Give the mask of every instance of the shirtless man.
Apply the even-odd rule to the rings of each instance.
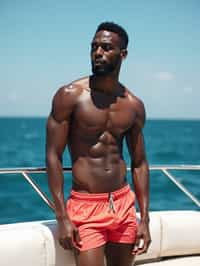
[[[53,197],[55,206],[55,212],[58,224],[59,242],[64,249],[74,249],[77,266],[104,266],[104,254],[109,266],[131,266],[135,254],[140,254],[147,251],[150,242],[148,206],[149,202],[149,170],[146,158],[142,131],[145,121],[145,112],[143,103],[119,82],[119,73],[122,61],[127,57],[128,36],[124,29],[115,23],[106,22],[99,25],[91,44],[91,58],[93,75],[80,79],[60,88],[54,96],[52,110],[47,122],[47,138],[46,153],[49,187]],[[63,188],[64,182],[62,168],[62,155],[67,144],[68,146],[72,162],[72,190],[69,198],[65,204]],[[138,225],[136,221],[134,202],[135,194],[131,191],[126,179],[126,167],[122,152],[124,138],[126,141],[131,159],[132,178],[139,206],[141,219]]]

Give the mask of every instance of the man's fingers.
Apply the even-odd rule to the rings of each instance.
[[[61,239],[63,238],[59,239],[59,242],[61,246],[65,249],[72,249],[73,247],[72,242],[70,238]]]
[[[140,248],[140,246],[137,251],[137,255],[139,255],[143,253],[146,253],[147,251],[147,245],[144,245],[144,246]]]
[[[73,239],[75,243],[74,244],[79,247],[82,246],[82,242],[80,237],[78,229],[75,229],[74,232]]]
[[[137,250],[136,253],[138,255],[143,254],[141,253],[146,253],[148,250],[149,246],[151,242],[151,240],[145,241],[143,239],[143,244],[141,244],[139,245]]]
[[[144,241],[141,237],[142,236],[137,236],[133,250],[132,254],[135,255],[133,254],[137,254],[138,250],[138,249],[143,247]]]

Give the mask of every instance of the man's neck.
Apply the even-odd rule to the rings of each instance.
[[[112,95],[116,93],[118,89],[119,85],[119,82],[118,77],[108,76],[100,76],[92,75],[90,79],[90,86],[91,88],[101,92],[105,93],[109,95]]]

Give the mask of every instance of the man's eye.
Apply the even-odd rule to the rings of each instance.
[[[104,51],[108,51],[112,49],[111,45],[109,44],[104,44],[103,43],[102,48]]]

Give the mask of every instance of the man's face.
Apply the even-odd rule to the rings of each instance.
[[[102,76],[107,75],[111,73],[120,67],[122,59],[121,48],[121,42],[120,37],[115,33],[109,31],[103,30],[96,33],[91,44],[91,55],[92,71],[95,75],[99,75]]]

